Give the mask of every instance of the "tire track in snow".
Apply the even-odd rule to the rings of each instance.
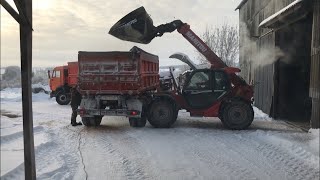
[[[112,143],[109,143],[105,146],[108,152],[118,160],[121,164],[125,171],[125,175],[127,179],[146,179],[146,175],[141,167],[142,167],[139,163],[139,161],[134,161],[136,162],[131,161],[127,155],[120,151],[125,147],[129,149],[131,149],[130,150],[132,154],[136,154],[135,149],[135,147],[129,145],[134,141],[126,141],[126,143],[122,142],[121,143],[125,146],[121,147],[116,147],[116,145],[115,144],[117,140],[118,142],[122,141],[117,138],[119,137],[123,137],[125,133],[126,132],[122,132],[114,134],[110,135],[105,136],[107,137],[99,136],[99,142],[103,142],[107,140]],[[110,137],[113,136],[119,136],[115,139]]]
[[[145,179],[151,178],[147,176],[144,170],[144,166],[141,162],[142,159],[131,159],[130,154],[136,155],[138,153],[144,155],[143,151],[137,152],[137,147],[139,150],[139,143],[137,143],[135,139],[131,137],[126,134],[126,130],[122,130],[119,133],[112,130],[103,129],[106,127],[101,127],[91,128],[86,131],[87,135],[85,136],[86,146],[90,146],[100,153],[105,159],[109,160],[109,162],[112,166],[111,172],[105,172],[109,175],[106,177],[112,177],[117,179],[121,176],[125,176],[119,179]],[[91,171],[88,169],[89,180],[91,175],[92,169]],[[96,159],[99,157],[92,157]],[[128,150],[128,152],[124,151]],[[86,158],[84,158],[87,162]],[[89,152],[93,153],[92,151]]]
[[[273,161],[273,165],[275,165],[281,169],[288,173],[289,177],[288,179],[314,179],[319,178],[319,171],[311,167],[307,164],[293,156],[285,152],[281,149],[271,144],[263,143],[257,147],[257,151],[258,150],[265,156],[269,159]]]
[[[248,162],[247,160],[240,156],[238,154],[230,145],[224,142],[217,139],[217,137],[213,136],[209,139],[206,137],[202,137],[202,133],[206,136],[210,136],[209,131],[205,132],[200,129],[193,130],[189,129],[180,129],[189,136],[192,136],[195,140],[192,144],[192,151],[200,158],[208,164],[214,169],[218,169],[217,176],[225,172],[226,178],[234,178],[236,177],[240,179],[258,179],[259,176],[250,169],[244,166],[243,165],[244,161]],[[215,149],[205,150],[198,148],[204,145],[205,143],[207,148],[209,145]]]
[[[297,146],[292,146],[290,150],[294,153],[293,155],[278,147],[272,144],[267,143],[262,139],[257,138],[254,134],[250,133],[247,131],[235,132],[237,131],[229,131],[232,132],[228,134],[209,130],[203,129],[195,129],[197,130],[189,129],[185,130],[191,135],[199,137],[199,141],[202,139],[207,139],[201,137],[201,134],[208,136],[212,135],[212,139],[218,141],[218,144],[228,146],[228,148],[224,148],[224,150],[229,149],[228,154],[233,151],[234,152],[239,156],[246,162],[250,164],[254,169],[254,171],[257,171],[256,176],[263,179],[273,178],[286,179],[317,179],[319,176],[319,169],[315,169],[314,166],[311,166],[302,159],[312,156],[310,153],[307,153]],[[221,137],[221,133],[223,136],[230,135],[230,138]],[[244,162],[239,161],[239,165]],[[239,144],[235,147],[233,146]],[[215,141],[212,142],[216,143]]]
[[[212,143],[217,144],[219,145],[215,147],[218,149],[223,146],[222,150],[229,150],[225,153],[233,157],[232,160],[236,160],[236,158],[238,162],[235,164],[244,165],[244,164],[249,167],[250,167],[250,169],[246,168],[246,171],[250,173],[250,174],[254,174],[256,178],[261,178],[261,176],[265,179],[270,178],[270,177],[275,174],[268,172],[264,171],[264,168],[270,164],[267,164],[263,162],[265,161],[260,161],[256,159],[260,157],[258,156],[253,156],[256,154],[255,151],[250,151],[250,144],[244,146],[240,140],[236,139],[235,140],[234,135],[233,136],[234,131],[225,130],[211,131],[213,130],[202,129],[190,130],[188,129],[189,133],[193,135],[198,137],[199,141],[201,139],[207,139],[201,137],[202,135],[211,136]],[[192,131],[193,133],[189,132]],[[233,173],[236,174],[238,173]]]
[[[303,158],[298,158],[302,156],[304,157],[308,156],[307,153],[302,153],[299,151],[297,146],[292,147],[294,151],[298,150],[296,154],[293,155],[288,152],[280,147],[274,145],[264,141],[264,139],[256,138],[252,138],[252,134],[246,134],[242,133],[234,134],[234,137],[237,139],[232,142],[234,143],[236,141],[247,146],[252,146],[256,150],[249,152],[256,154],[256,156],[263,160],[258,161],[263,162],[269,167],[271,167],[273,173],[277,172],[278,176],[272,175],[276,178],[287,179],[317,179],[319,176],[319,169],[315,169],[307,163],[303,161]]]
[[[37,177],[39,179],[71,179],[73,178],[78,167],[80,162],[78,156],[76,147],[78,142],[77,131],[71,130],[68,127],[69,125],[59,129],[51,129],[47,131],[50,141],[37,147],[36,148],[36,155]]]

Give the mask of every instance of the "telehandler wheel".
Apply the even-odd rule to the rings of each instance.
[[[164,100],[159,100],[154,102],[153,102],[150,109],[148,117],[148,120],[151,125],[156,128],[169,128],[176,120],[177,115],[172,104],[168,101]]]
[[[226,104],[224,108],[221,117],[222,115],[222,120],[221,120],[225,127],[235,130],[240,130],[245,129],[250,126],[253,120],[254,116],[254,112],[252,106],[248,103],[242,101],[236,100],[238,101],[233,101],[230,103]]]
[[[57,94],[56,98],[56,102],[60,105],[68,105],[70,102],[70,98],[68,98],[67,94],[63,92],[61,92]]]

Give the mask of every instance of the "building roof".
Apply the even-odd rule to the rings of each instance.
[[[305,0],[295,0],[287,6],[270,16],[264,20],[259,24],[259,27],[265,28],[265,27],[269,28],[273,28],[275,26],[279,26],[276,24],[284,24],[280,22],[286,22],[286,20],[289,21],[289,19],[295,19],[297,18],[293,18],[293,14],[295,14],[295,16],[300,16],[301,18],[303,14],[304,16],[306,11],[302,10],[301,13],[298,13],[301,9],[303,5],[302,2]]]
[[[237,10],[241,8],[248,0],[242,0],[238,6],[237,6],[235,10]]]

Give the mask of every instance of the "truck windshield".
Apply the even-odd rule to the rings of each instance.
[[[54,70],[52,73],[52,78],[59,78],[60,76],[60,71],[58,71]]]

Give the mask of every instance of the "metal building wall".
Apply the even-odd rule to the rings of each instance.
[[[274,89],[275,81],[274,77],[275,73],[275,63],[260,66],[253,63],[259,60],[260,55],[257,55],[262,48],[267,47],[272,48],[276,46],[275,39],[275,33],[266,28],[258,28],[259,24],[265,19],[290,4],[295,0],[245,0],[241,2],[239,9],[240,31],[240,59],[242,75],[249,83],[252,79],[255,83],[259,83],[255,87],[255,105],[266,113],[272,113],[272,102],[274,99],[273,95],[277,89]],[[319,103],[320,105],[319,96],[320,96],[319,89],[320,78],[319,73],[320,66],[319,61],[320,57],[319,52],[319,38],[320,30],[319,8],[315,14],[314,22],[319,23],[314,25],[314,33],[318,43],[314,49],[313,58],[311,68],[312,68],[313,88],[315,90],[310,90],[310,97],[315,97],[313,100],[313,115],[311,116],[318,118],[317,122],[319,123]],[[317,8],[320,0],[313,0],[318,3]]]
[[[314,9],[313,10],[313,27],[311,51],[311,62],[310,83],[310,96],[312,99],[312,108],[311,123],[311,127],[314,128],[319,128],[320,126],[320,73],[320,0],[314,0],[313,5]]]
[[[261,63],[263,60],[260,53],[264,48],[274,48],[275,46],[274,32],[270,32],[269,33],[270,29],[260,28],[258,27],[261,22],[266,18],[274,14],[277,10],[275,6],[282,8],[294,0],[247,0],[241,7],[239,10],[240,24],[240,60],[242,75],[246,81],[251,82],[252,80],[255,85],[254,89],[255,91],[254,97],[255,99],[255,105],[259,108],[264,112],[268,114],[271,112],[271,106],[273,97],[274,89],[274,81],[273,77],[274,73],[274,63],[269,64],[264,62]]]

